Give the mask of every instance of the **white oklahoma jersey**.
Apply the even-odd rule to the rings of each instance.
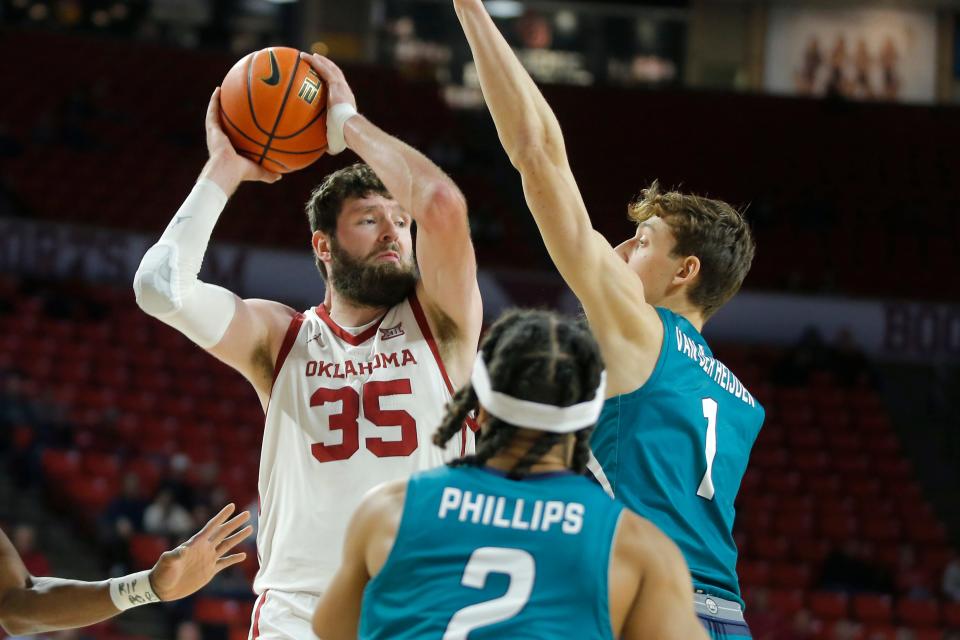
[[[251,636],[256,638],[265,599],[267,590],[316,596],[323,592],[340,564],[345,530],[351,515],[366,492],[382,482],[408,477],[415,472],[440,466],[445,461],[473,450],[473,433],[465,428],[449,443],[445,453],[431,442],[453,390],[422,308],[414,294],[368,326],[350,329],[337,326],[322,305],[297,315],[291,322],[277,359],[272,390],[266,414],[259,474],[260,515],[257,542],[260,569],[253,585],[259,597]]]

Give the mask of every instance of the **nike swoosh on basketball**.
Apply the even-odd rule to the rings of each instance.
[[[271,75],[265,78],[261,78],[262,82],[271,86],[276,86],[280,80],[280,72],[278,63],[272,48],[269,52],[271,67]]]

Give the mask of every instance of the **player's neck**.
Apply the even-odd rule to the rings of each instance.
[[[691,303],[688,299],[685,293],[681,291],[677,294],[669,295],[657,302],[655,306],[667,308],[675,313],[684,317],[696,328],[698,332],[702,332],[705,321],[702,310]]]
[[[557,444],[548,451],[535,463],[530,468],[530,473],[543,473],[569,470],[572,456],[572,439],[568,439]],[[486,466],[502,471],[507,472],[513,469],[530,448],[533,440],[526,438],[515,438],[513,442],[505,449],[487,460]]]
[[[334,291],[329,286],[323,303],[330,317],[334,322],[343,327],[359,327],[367,324],[383,316],[387,309],[382,307],[373,307],[358,305]]]

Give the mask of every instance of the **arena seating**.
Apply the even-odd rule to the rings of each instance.
[[[768,608],[787,623],[802,609],[808,610],[819,624],[821,639],[833,638],[834,625],[842,621],[859,622],[857,638],[892,637],[898,626],[939,638],[943,628],[956,625],[956,617],[948,619],[938,598],[940,577],[951,555],[946,532],[923,497],[909,460],[903,455],[878,393],[867,387],[844,388],[827,372],[815,373],[807,385],[799,387],[772,387],[765,380],[762,356],[718,349],[718,355],[752,387],[767,409],[767,420],[754,448],[751,463],[740,490],[735,534],[740,552],[740,575],[750,620],[755,592],[761,589]],[[842,551],[849,543],[856,543],[855,559],[891,577],[890,593],[861,591],[821,583],[826,577],[820,573],[832,551]],[[755,637],[762,638],[762,629],[755,629]]]
[[[596,226],[613,240],[632,234],[623,206],[653,179],[748,206],[761,249],[746,286],[934,299],[957,299],[960,279],[916,278],[916,273],[950,273],[960,234],[950,156],[960,144],[960,131],[946,109],[785,99],[766,96],[550,86],[543,89],[565,127],[569,156]],[[234,61],[227,55],[36,32],[9,31],[0,40],[0,55],[12,56],[25,49],[35,52],[36,65],[54,65],[57,52],[65,50],[98,74],[95,84],[82,74],[61,74],[55,92],[35,65],[12,65],[7,80],[18,89],[0,104],[0,122],[23,150],[0,160],[7,186],[35,217],[159,233],[185,195],[205,159],[201,122],[210,91]],[[481,258],[492,257],[500,267],[547,267],[546,257],[524,211],[518,180],[506,161],[485,113],[454,113],[442,102],[438,86],[405,81],[393,70],[362,66],[345,69],[365,112],[379,124],[428,152],[444,144],[458,151],[445,167],[465,189],[477,227],[494,226],[496,242],[478,244]],[[351,161],[348,154],[291,175],[280,184],[249,186],[229,206],[227,223],[217,229],[217,240],[306,248],[302,205],[319,175]],[[604,105],[604,116],[588,128],[579,127],[584,103]],[[911,265],[907,268],[875,274],[888,264]],[[176,84],[157,81],[175,76]],[[877,191],[877,182],[891,186]]]
[[[741,488],[735,533],[741,553],[739,570],[750,617],[759,614],[787,623],[800,611],[809,612],[819,624],[820,638],[829,639],[834,629],[853,620],[862,638],[891,637],[898,627],[915,629],[922,639],[960,625],[960,605],[938,602],[938,579],[951,555],[945,532],[925,500],[889,422],[889,416],[875,390],[862,386],[843,387],[827,372],[814,372],[807,384],[793,387],[773,385],[769,373],[780,354],[774,351],[721,345],[717,352],[765,405],[768,417]],[[0,301],[6,301],[11,312],[0,314],[0,370],[22,374],[18,393],[62,410],[71,428],[51,441],[31,424],[14,424],[12,446],[37,449],[49,498],[87,530],[118,491],[124,474],[135,473],[148,497],[167,477],[172,455],[186,454],[191,462],[186,481],[210,492],[205,465],[215,465],[215,483],[240,506],[255,501],[262,413],[254,393],[241,377],[199,350],[174,331],[136,310],[130,291],[105,288],[64,287],[21,293],[18,281],[0,277]],[[849,592],[822,584],[824,564],[830,554],[856,543],[860,558],[891,575],[891,592]],[[251,601],[214,596],[197,598],[194,614],[201,623],[228,626],[237,637],[244,637]],[[131,539],[129,552],[134,569],[149,567],[171,542],[167,538],[138,533]],[[98,309],[63,318],[72,296],[95,303]],[[257,569],[253,557],[244,567],[248,580]]]

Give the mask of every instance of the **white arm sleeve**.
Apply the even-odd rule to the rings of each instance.
[[[138,305],[143,311],[177,329],[201,347],[209,348],[215,345],[223,338],[236,310],[236,296],[224,288],[202,282],[197,278],[212,231],[228,199],[222,189],[210,180],[200,178],[158,241],[144,255],[134,279],[134,289]]]

